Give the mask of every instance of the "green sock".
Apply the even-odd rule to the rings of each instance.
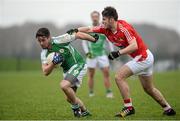
[[[79,104],[72,104],[71,107],[73,109],[78,109],[79,108]]]
[[[110,89],[106,89],[106,93],[111,93],[113,91]]]
[[[93,90],[91,90],[88,92],[92,94],[93,92]]]

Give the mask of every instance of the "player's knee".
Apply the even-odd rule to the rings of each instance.
[[[89,76],[90,79],[93,79],[94,78],[94,74],[92,73],[90,73]]]
[[[89,76],[89,79],[92,80],[94,79],[94,76]]]
[[[107,70],[103,71],[104,75],[104,77],[108,78],[109,76],[109,72],[110,71]]]
[[[60,83],[60,87],[63,91],[66,90],[67,90],[68,86],[64,81],[61,81]]]
[[[115,77],[116,82],[120,82],[124,80],[124,78],[122,74],[116,74]]]

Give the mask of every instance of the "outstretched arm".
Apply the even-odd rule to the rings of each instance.
[[[75,29],[71,29],[68,31],[66,32],[70,34],[71,34],[75,32],[77,33],[78,32],[91,33],[98,33],[105,34],[105,28],[101,25],[102,26],[98,26],[92,27],[91,26],[85,27],[80,27]]]
[[[98,40],[99,36],[96,34],[93,36],[90,35],[82,32],[78,32],[76,33],[75,34],[75,38],[77,39],[88,40],[86,41],[96,42]]]
[[[73,41],[77,39],[88,40],[86,41],[96,42],[98,40],[99,36],[97,34],[93,35],[93,36],[88,34],[76,31],[73,30],[75,29],[70,29],[72,30],[67,31],[67,33],[56,37],[53,37],[53,40],[54,42],[59,44],[64,43],[68,43]]]
[[[101,26],[97,26],[91,27],[92,26],[86,27],[79,27],[77,30],[81,32],[90,33],[94,32],[92,33],[98,33],[105,34],[106,29],[105,29],[103,25],[99,25]]]
[[[79,26],[78,31],[82,32],[89,33],[93,32],[93,28],[91,27],[80,27]]]

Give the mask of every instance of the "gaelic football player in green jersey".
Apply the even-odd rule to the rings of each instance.
[[[81,117],[90,115],[89,111],[87,109],[81,100],[75,94],[77,89],[80,85],[83,77],[86,73],[87,68],[84,60],[77,50],[76,49],[72,47],[70,43],[76,39],[80,39],[87,40],[94,42],[96,42],[97,39],[98,41],[98,35],[91,36],[87,34],[79,32],[75,33],[67,33],[63,35],[56,37],[51,37],[49,30],[46,28],[41,28],[36,32],[36,37],[39,43],[42,48],[41,56],[42,66],[42,70],[43,72],[46,76],[50,74],[55,66],[60,63],[63,70],[64,79],[60,82],[60,88],[62,89],[66,96],[68,102],[70,103],[75,117]],[[54,56],[53,57],[52,63],[48,64],[46,59],[49,53],[53,53],[51,52],[55,52]]]
[[[86,61],[88,69],[88,77],[89,95],[90,97],[94,96],[94,89],[93,91],[94,85],[94,76],[96,67],[99,67],[103,73],[104,80],[104,84],[106,89],[106,97],[109,98],[113,98],[113,94],[111,88],[111,84],[109,74],[109,62],[108,58],[106,54],[105,46],[105,42],[107,42],[111,51],[113,51],[113,45],[108,41],[106,41],[106,36],[102,34],[99,34],[99,38],[97,42],[95,43],[84,41],[83,41],[82,45],[87,57]],[[90,14],[92,22],[92,26],[99,26],[100,24],[100,13],[98,11],[94,11]]]

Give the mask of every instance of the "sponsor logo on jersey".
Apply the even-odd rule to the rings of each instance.
[[[60,49],[59,51],[60,53],[64,53],[64,49]]]
[[[80,72],[78,70],[74,70],[73,76],[74,74],[74,76],[78,74]]]
[[[116,39],[119,41],[125,41],[121,38]]]

